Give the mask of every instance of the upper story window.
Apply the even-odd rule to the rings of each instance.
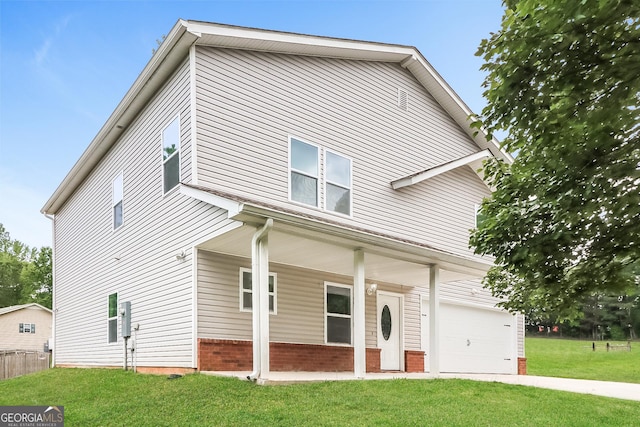
[[[163,185],[164,193],[166,193],[178,185],[180,178],[180,132],[179,117],[177,117],[162,131],[163,177]]]
[[[326,173],[326,209],[335,212],[341,213],[347,215],[351,215],[351,160],[330,151],[326,151],[325,161],[326,165],[325,169]]]
[[[117,342],[118,338],[117,335],[117,329],[118,309],[117,311],[118,298],[117,293],[113,293],[108,296],[108,342],[111,343]]]
[[[351,215],[352,195],[352,163],[350,159],[328,150],[323,150],[316,146],[290,137],[290,200],[330,211],[347,215]],[[319,197],[319,190],[321,181],[324,186],[324,198]],[[320,158],[324,154],[324,170],[320,170]]]
[[[250,269],[240,268],[240,311],[252,311],[252,273]],[[273,314],[277,314],[277,277],[275,273],[269,273],[269,312]]]
[[[122,172],[112,181],[112,200],[113,222],[113,226],[114,230],[120,227],[123,223],[123,174]]]
[[[482,212],[480,204],[475,204],[475,217],[474,215],[475,221],[474,225],[476,229],[486,218],[486,215]]]
[[[290,181],[290,194],[291,200],[318,207],[318,193],[319,151],[318,147],[306,143],[292,138],[290,144]]]

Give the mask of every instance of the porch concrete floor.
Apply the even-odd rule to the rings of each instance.
[[[464,379],[489,382],[496,382],[516,385],[529,386],[564,391],[630,400],[640,401],[640,384],[601,381],[521,375],[479,374],[455,374],[443,373],[436,375],[428,373],[384,372],[380,373],[367,373],[364,380],[413,379]],[[266,385],[279,385],[329,381],[356,380],[352,372],[270,372],[268,379],[263,379],[258,383]],[[201,371],[202,374],[208,375],[234,377],[246,380],[251,371],[243,371],[223,372],[219,371]]]

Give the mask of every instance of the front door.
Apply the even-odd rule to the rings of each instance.
[[[380,357],[380,366],[381,370],[401,370],[401,297],[389,294],[384,294],[378,293],[377,298],[378,346],[381,350]]]

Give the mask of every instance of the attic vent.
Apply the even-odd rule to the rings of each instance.
[[[398,89],[398,94],[397,98],[398,106],[401,110],[406,111],[408,111],[409,96],[407,91],[403,89],[399,88]]]

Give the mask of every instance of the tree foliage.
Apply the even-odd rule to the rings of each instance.
[[[9,233],[0,222],[0,307],[36,302],[48,308],[52,307],[52,250],[48,247],[44,247],[39,250],[35,248],[31,248],[19,241],[11,239]]]
[[[476,253],[493,255],[497,263],[484,281],[495,295],[508,298],[505,307],[526,312],[537,306],[570,317],[580,302],[597,292],[622,294],[638,280],[637,267],[640,262],[640,2],[634,0],[507,0],[501,30],[482,42],[478,54],[484,57],[487,74],[484,84],[488,105],[483,111],[483,123],[488,132],[507,131],[502,148],[517,155],[511,166],[493,159],[485,164],[485,175],[496,190],[482,205],[484,220],[472,234],[470,243]]]

